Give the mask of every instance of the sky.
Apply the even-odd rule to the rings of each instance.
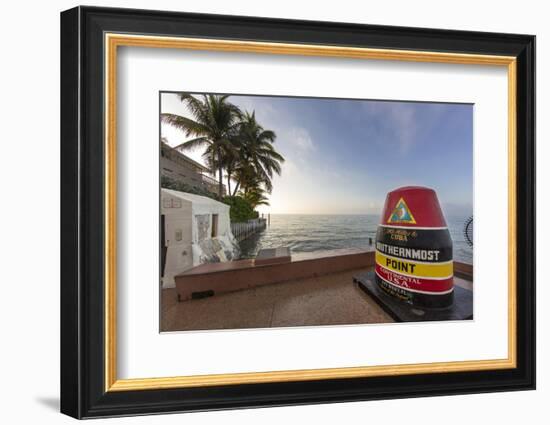
[[[387,192],[402,186],[415,185],[427,186],[435,190],[445,213],[471,214],[473,199],[473,105],[390,101],[231,95],[229,101],[247,111],[255,111],[257,120],[265,129],[273,130],[277,135],[274,146],[285,158],[281,176],[274,177],[269,207],[260,207],[258,211],[268,213],[321,214],[380,214]],[[162,93],[161,98],[161,112],[191,116],[176,94]],[[172,147],[186,140],[184,133],[165,124],[161,124],[161,136],[166,138]],[[183,153],[202,163],[202,151],[196,150]]]

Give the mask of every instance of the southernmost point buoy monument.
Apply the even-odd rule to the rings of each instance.
[[[458,320],[472,318],[473,300],[472,293],[454,285],[453,261],[453,243],[435,191],[429,188],[416,186],[407,186],[388,192],[377,231],[376,239],[374,271],[355,276],[354,281],[395,319],[399,321],[430,320]]]
[[[375,271],[376,281],[381,288],[389,294],[417,306],[430,307],[447,307],[453,303],[453,248],[449,231],[434,190],[422,187],[403,187],[388,193],[376,237]]]

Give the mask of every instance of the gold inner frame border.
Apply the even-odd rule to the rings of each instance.
[[[301,44],[171,37],[106,33],[104,37],[105,57],[105,117],[104,143],[105,149],[105,271],[104,279],[105,300],[105,368],[104,373],[105,391],[128,391],[280,382],[404,375],[427,373],[444,373],[506,369],[515,368],[517,364],[516,341],[517,322],[516,277],[517,240],[516,227],[516,88],[517,84],[516,57],[505,56],[367,48]],[[116,268],[117,261],[116,224],[116,143],[117,51],[120,46],[238,52],[268,54],[312,56],[415,62],[505,66],[508,74],[508,358],[501,359],[370,366],[221,374],[121,379],[117,378]]]

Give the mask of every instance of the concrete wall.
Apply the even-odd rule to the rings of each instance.
[[[162,281],[163,287],[175,287],[174,276],[193,267],[192,242],[192,206],[191,202],[185,201],[167,194],[163,192],[161,196],[161,212],[164,216],[165,231],[164,244],[166,248],[166,259]]]
[[[282,264],[255,265],[253,260],[242,260],[225,264],[204,264],[175,277],[177,291],[181,300],[190,300],[194,294],[212,290],[216,294],[281,282],[301,279],[360,268],[370,267],[374,265],[374,251],[366,251],[349,254],[345,254],[305,260],[294,261]]]

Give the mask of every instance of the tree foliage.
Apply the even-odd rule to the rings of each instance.
[[[251,219],[258,218],[258,213],[254,209],[250,202],[240,196],[226,196],[222,201],[230,206],[230,216],[231,222],[245,222]]]

